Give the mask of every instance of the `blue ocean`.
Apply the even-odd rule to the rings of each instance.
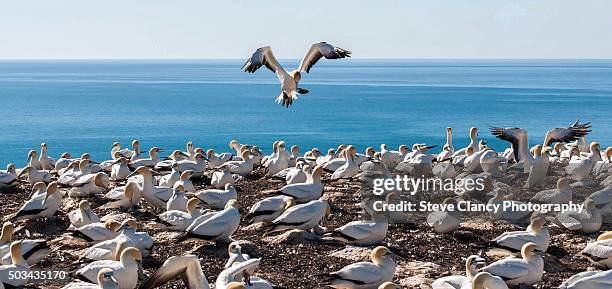
[[[480,127],[479,137],[487,140],[495,149],[502,150],[508,145],[491,137],[486,125],[527,128],[532,144],[542,142],[547,129],[571,125],[578,118],[594,125],[588,140],[598,140],[604,147],[612,144],[612,60],[349,60],[321,61],[302,79],[301,86],[311,90],[287,109],[273,102],[280,92],[277,77],[264,67],[254,74],[241,72],[242,60],[158,60],[0,61],[0,114],[2,121],[0,136],[0,166],[5,167],[9,161],[24,166],[28,149],[39,149],[41,141],[48,143],[50,154],[56,158],[64,151],[76,156],[88,151],[96,161],[109,159],[112,142],[118,141],[125,147],[134,139],[139,139],[145,149],[155,145],[168,150],[183,149],[187,140],[199,147],[229,152],[227,144],[232,139],[262,147],[269,154],[273,140],[283,139],[289,145],[298,144],[304,151],[313,147],[324,149],[342,144],[355,144],[360,151],[385,143],[394,148],[401,144],[423,143],[444,145],[446,126],[454,127],[455,148],[468,143],[468,131],[471,126]],[[280,60],[285,67],[298,66],[298,60]]]

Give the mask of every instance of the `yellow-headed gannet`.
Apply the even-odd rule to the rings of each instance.
[[[387,218],[380,212],[375,212],[372,216],[372,220],[364,220],[352,221],[328,233],[323,234],[325,237],[329,237],[342,242],[350,244],[355,244],[364,246],[368,246],[378,244],[383,241],[387,234],[389,224]]]
[[[292,206],[286,210],[278,217],[271,222],[264,225],[266,232],[269,233],[289,230],[294,229],[309,230],[317,227],[320,221],[331,212],[328,202],[324,200],[315,200],[304,204]]]
[[[100,222],[100,220],[96,213],[91,209],[90,203],[86,199],[79,202],[78,209],[72,211],[68,213],[69,220],[74,227],[80,227],[88,224]]]
[[[237,199],[237,192],[234,186],[230,184],[226,184],[224,189],[207,189],[196,192],[194,196],[199,199],[204,203],[214,209],[223,209],[226,205],[229,200],[233,200]]]
[[[431,285],[432,289],[460,289],[467,284],[470,284],[472,280],[477,273],[478,266],[486,264],[486,260],[477,255],[472,255],[467,258],[465,264],[465,269],[466,275],[454,275],[442,277],[435,280]]]
[[[40,195],[27,201],[11,218],[11,220],[20,220],[42,218],[52,217],[60,207],[62,198],[62,193],[58,189],[58,185],[56,182],[52,182],[47,186],[46,193]]]
[[[321,181],[322,167],[318,165],[312,171],[311,179],[303,183],[291,184],[285,186],[277,190],[270,190],[262,192],[268,194],[275,194],[289,196],[295,199],[298,203],[302,203],[310,201],[319,199],[323,192],[324,186]]]
[[[608,231],[600,235],[595,242],[590,243],[581,251],[581,255],[586,257],[594,263],[603,266],[607,268],[612,269],[612,231]]]
[[[92,283],[83,281],[70,283],[61,288],[63,289],[118,289],[119,287],[117,281],[114,277],[114,273],[113,269],[109,268],[102,268],[98,273],[97,282]]]
[[[191,225],[190,224],[186,230],[187,234],[187,238],[191,237],[201,239],[218,241],[223,242],[232,242],[231,236],[238,228],[240,221],[240,214],[238,210],[238,205],[236,200],[229,200],[224,210],[216,212],[210,212],[203,215],[194,220]]]
[[[248,213],[245,218],[249,223],[268,222],[272,221],[278,217],[286,210],[291,207],[295,205],[295,201],[292,197],[286,196],[275,196],[266,198],[258,202],[251,207]]]
[[[509,285],[516,285],[520,284],[531,285],[537,283],[542,279],[544,264],[542,256],[543,252],[538,249],[538,245],[534,243],[528,243],[522,246],[521,253],[522,258],[508,258],[497,261],[480,269],[479,272],[487,272],[493,275],[500,277]]]
[[[150,289],[159,287],[178,277],[182,278],[185,288],[192,289],[210,289],[210,286],[206,277],[203,272],[198,256],[194,255],[187,255],[183,256],[174,256],[168,259],[149,277],[137,288],[140,289]]]
[[[11,264],[3,265],[0,266],[0,284],[2,284],[17,287],[25,286],[29,280],[29,275],[30,269],[28,263],[24,259],[22,255],[21,247],[21,243],[18,241],[11,243],[10,248]]]
[[[558,289],[605,289],[612,288],[612,269],[605,271],[590,271],[582,272],[572,276],[567,280],[560,285]]]
[[[77,270],[75,274],[78,279],[89,282],[98,282],[98,275],[101,270],[107,268],[113,270],[117,282],[120,289],[133,289],[137,286],[139,267],[138,262],[142,261],[142,254],[137,248],[129,247],[124,249],[121,253],[119,261],[109,260],[102,260],[93,262],[78,270]]]
[[[396,264],[393,257],[398,255],[393,254],[390,250],[385,247],[379,246],[374,249],[371,254],[371,262],[360,262],[349,265],[338,271],[322,275],[324,279],[321,285],[326,285],[335,288],[346,288],[350,289],[367,288],[376,288],[385,282],[392,281],[396,268]]]
[[[454,231],[460,227],[460,220],[455,211],[450,211],[439,211],[431,212],[427,217],[426,221],[429,226],[433,228],[435,232],[442,234],[448,233]],[[452,205],[456,207],[458,203],[456,199],[452,198],[448,198],[443,201],[443,205]]]

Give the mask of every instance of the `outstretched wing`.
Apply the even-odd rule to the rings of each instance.
[[[260,48],[256,50],[253,54],[245,63],[242,68],[246,72],[253,73],[257,70],[264,64],[267,68],[276,73],[281,83],[285,77],[286,77],[287,73],[278,62],[272,52],[271,47],[266,46]]]
[[[519,144],[519,140],[517,135],[516,134],[516,130],[519,130],[519,128],[508,128],[494,127],[490,127],[490,131],[493,135],[499,139],[504,140],[511,143],[512,145],[514,155],[516,162],[520,161],[519,152],[518,153]]]
[[[351,51],[346,50],[332,45],[325,42],[321,42],[312,45],[304,57],[301,62],[298,70],[301,71],[309,72],[312,66],[316,64],[318,60],[324,57],[327,59],[336,59],[341,58],[350,57]]]
[[[580,124],[578,119],[572,126],[565,128],[554,128],[548,131],[545,138],[544,145],[548,146],[555,142],[561,142],[565,143],[577,140],[579,138],[585,136],[590,132],[591,125],[589,121],[589,123]]]

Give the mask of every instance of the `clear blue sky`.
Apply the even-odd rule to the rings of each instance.
[[[67,58],[244,58],[259,46],[271,45],[279,58],[300,58],[311,43],[324,40],[353,51],[355,57],[364,58],[612,58],[612,0],[494,0],[346,1],[342,0],[280,1],[255,0],[249,1],[216,1],[106,0],[102,1],[62,0],[16,1],[0,0],[0,59]]]

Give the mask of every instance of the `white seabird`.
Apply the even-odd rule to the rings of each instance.
[[[324,236],[346,243],[367,246],[378,244],[383,241],[387,234],[389,224],[387,218],[379,212],[372,214],[372,220],[359,220],[350,222],[328,233],[325,233]]]
[[[476,274],[470,283],[464,285],[461,289],[508,289],[508,287],[502,278],[498,277],[486,272],[481,272]]]
[[[58,191],[58,186],[56,182],[52,182],[47,186],[46,193],[40,195],[27,201],[11,218],[11,220],[21,220],[28,219],[45,218],[53,216],[58,210],[61,204],[62,197],[62,193]]]
[[[535,202],[549,204],[564,204],[569,203],[572,199],[573,194],[568,178],[559,178],[557,182],[556,189],[543,190],[534,195],[531,200]]]
[[[114,277],[114,273],[113,269],[109,268],[102,268],[98,273],[97,282],[93,283],[80,281],[81,282],[73,282],[66,285],[61,289],[118,289],[119,287],[117,281]]]
[[[245,218],[249,223],[268,222],[272,221],[278,217],[286,210],[291,207],[295,205],[295,201],[292,197],[286,196],[275,196],[266,198],[258,202],[251,207],[248,213]]]
[[[180,276],[184,282],[185,288],[192,289],[210,289],[210,286],[206,277],[203,272],[198,256],[194,255],[186,255],[184,256],[174,256],[169,258],[150,276],[137,288],[142,289],[150,289],[159,287]]]
[[[11,163],[7,165],[7,167],[6,171],[0,171],[0,184],[11,184],[17,179],[16,166]]]
[[[304,204],[292,206],[286,210],[278,217],[270,223],[266,223],[263,227],[266,231],[266,234],[276,232],[289,230],[293,229],[310,230],[318,226],[319,222],[326,216],[330,214],[330,208],[328,202],[323,200],[315,200]]]
[[[371,262],[360,262],[349,265],[338,271],[323,275],[325,279],[321,285],[326,285],[330,287],[341,289],[347,288],[349,289],[376,288],[385,282],[392,281],[395,272],[396,266],[393,256],[397,256],[385,247],[379,246],[374,249],[371,254]]]
[[[522,246],[521,254],[522,258],[508,258],[497,261],[480,269],[479,272],[487,272],[493,275],[498,276],[505,280],[507,285],[518,285],[520,284],[531,285],[541,281],[543,273],[544,263],[542,256],[543,252],[538,249],[538,245],[534,243],[528,243]]]
[[[103,269],[107,268],[113,270],[120,289],[135,289],[138,281],[138,275],[139,267],[138,262],[142,260],[142,254],[137,248],[129,247],[124,249],[121,253],[119,261],[109,260],[102,260],[93,262],[76,271],[77,278],[89,282],[97,282],[98,273]]]
[[[590,271],[582,272],[572,276],[567,280],[560,285],[558,289],[605,289],[612,288],[612,269],[605,271]]]
[[[29,276],[30,268],[28,264],[22,256],[21,245],[22,244],[18,241],[11,243],[10,248],[11,264],[3,265],[0,266],[0,284],[2,284],[17,287],[21,287],[26,285],[29,280]]]
[[[230,236],[238,229],[240,221],[240,214],[237,207],[237,201],[235,200],[228,201],[224,210],[216,212],[210,212],[199,217],[195,220],[192,223],[186,230],[186,237],[189,238],[191,237],[200,239],[211,240],[222,242],[230,242],[234,240]]]
[[[265,194],[273,194],[289,196],[295,199],[299,203],[303,203],[319,199],[323,193],[324,186],[321,180],[322,168],[318,164],[313,170],[312,174],[310,179],[303,183],[291,184],[285,186],[277,190],[270,190],[262,192]]]
[[[224,189],[207,189],[200,191],[196,192],[194,196],[212,208],[219,210],[225,208],[226,204],[231,200],[237,199],[237,192],[234,186],[230,184],[226,184]]]
[[[448,233],[454,231],[460,227],[460,220],[455,211],[450,211],[439,211],[431,212],[427,217],[426,221],[429,226],[433,228],[436,233],[443,234]],[[448,198],[443,201],[443,205],[450,205],[457,206],[457,200],[453,198]]]
[[[192,198],[187,201],[187,211],[172,210],[164,212],[158,216],[160,223],[166,226],[169,230],[178,231],[185,231],[190,224],[196,219],[202,215],[202,211],[196,207],[199,203],[199,199],[195,198]]]
[[[590,243],[581,251],[581,255],[586,257],[592,262],[599,265],[604,266],[609,269],[612,269],[612,231],[608,231],[600,235],[595,242]]]
[[[68,213],[69,220],[74,227],[80,227],[88,224],[100,222],[100,220],[96,213],[91,209],[90,203],[86,200],[81,200],[77,209]]]
[[[432,289],[460,289],[467,284],[470,284],[472,280],[477,273],[478,266],[486,264],[486,260],[477,255],[472,255],[467,258],[465,264],[465,269],[466,275],[454,275],[442,277],[435,280],[431,285]]]

